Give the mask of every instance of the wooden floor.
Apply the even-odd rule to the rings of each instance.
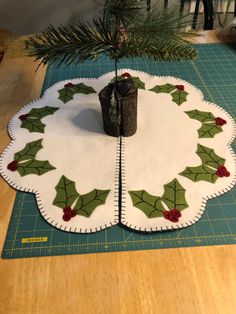
[[[113,313],[125,313],[198,314],[231,314],[236,313],[236,245],[225,246],[203,247],[141,251],[131,252],[95,254],[9,260],[0,260],[0,313],[9,314],[22,313],[26,314],[69,313]],[[21,107],[39,96],[45,72],[45,68],[34,74],[36,65],[33,60],[14,50],[6,52],[4,60],[0,65],[0,152],[4,149],[10,140],[6,130],[7,124],[11,116]],[[0,251],[2,249],[15,195],[15,191],[0,178]],[[14,47],[22,44],[13,41],[10,45]],[[205,37],[203,41],[210,42]]]

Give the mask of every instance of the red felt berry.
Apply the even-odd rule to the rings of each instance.
[[[179,220],[179,218],[173,214],[171,213],[169,220],[172,222],[178,222]]]
[[[175,85],[176,88],[181,91],[184,90],[184,86],[182,85]]]
[[[224,177],[224,174],[219,170],[217,170],[216,173],[217,176],[220,177]]]
[[[124,73],[120,76],[123,76],[125,78],[131,78],[131,75],[127,72]]]
[[[220,177],[226,177],[230,176],[230,173],[225,166],[221,165],[219,166],[218,167],[216,173],[217,176]]]
[[[164,211],[163,214],[164,218],[169,220],[170,216],[170,211]]]
[[[224,175],[226,170],[225,166],[221,165],[219,166],[218,167],[216,173],[217,176],[220,177],[224,177]]]
[[[71,212],[71,217],[75,217],[77,213],[76,213],[75,209],[72,209]]]
[[[19,116],[19,119],[22,121],[28,120],[27,119],[29,115],[30,114],[22,114],[24,115]]]
[[[215,118],[215,121],[216,125],[222,126],[227,123],[227,121],[220,117],[216,117],[218,118]]]
[[[181,212],[177,209],[175,208],[171,210],[172,214],[176,216],[177,218],[181,217]]]
[[[75,86],[73,83],[70,82],[66,84],[63,86],[66,88],[71,88]]]
[[[163,214],[165,219],[170,220],[172,222],[177,222],[179,221],[179,217],[181,217],[181,212],[177,209],[173,209],[169,211],[164,211]]]
[[[15,160],[11,162],[10,162],[7,167],[8,170],[12,171],[16,171],[18,167],[18,162],[19,161]]]
[[[63,220],[67,221],[70,220],[71,218],[76,216],[76,211],[70,207],[68,206],[67,206],[63,208],[64,215],[63,216]],[[67,218],[68,220],[66,220]]]
[[[71,212],[71,207],[67,206],[63,208],[63,211],[64,213]]]
[[[71,212],[67,211],[69,212],[64,213],[62,218],[63,218],[64,221],[69,221],[72,217]]]

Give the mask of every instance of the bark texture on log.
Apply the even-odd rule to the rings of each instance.
[[[114,86],[112,83],[103,88],[99,94],[99,97],[102,109],[103,124],[104,130],[107,134],[113,136],[117,137],[121,135],[127,137],[132,135],[136,133],[137,127],[137,105],[138,89],[136,88],[131,78],[127,80],[119,81],[116,90],[116,101],[118,97],[121,105],[120,108],[120,125],[118,120],[114,122],[111,121],[110,113],[111,103],[111,98]],[[124,89],[122,86],[122,82],[124,82]],[[118,107],[117,109],[117,115],[118,113]]]

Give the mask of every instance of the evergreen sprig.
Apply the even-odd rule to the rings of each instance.
[[[142,15],[137,19],[133,20],[128,27],[128,33],[142,38],[149,38],[157,41],[160,40],[172,41],[176,40],[179,42],[186,42],[186,38],[194,35],[194,33],[190,31],[185,30],[190,23],[188,15],[184,15],[180,16],[179,11],[176,6],[172,6],[167,9],[164,9],[157,4],[146,14]]]
[[[114,17],[118,18],[125,27],[128,27],[131,21],[137,19],[142,16],[145,12],[146,8],[146,0],[138,0],[140,1],[134,0],[106,0],[103,6],[103,14],[104,22],[109,23],[110,23],[113,18],[114,20]]]
[[[75,25],[71,25],[61,26],[57,28],[51,26],[44,32],[29,38],[27,42],[28,51],[30,56],[35,56],[37,60],[42,58],[42,63],[46,64],[49,62],[53,63],[60,59],[60,64],[62,63],[69,64],[73,62],[83,62],[87,60],[95,59],[102,53],[112,54],[114,51],[114,41],[115,43],[114,35],[111,28],[103,23],[101,19],[95,20],[93,26],[89,24],[84,24],[79,22]]]
[[[148,12],[144,11],[146,1],[126,0],[106,0],[103,9],[103,18],[94,19],[92,24],[78,22],[74,25],[59,26],[58,28],[51,26],[45,31],[40,34],[30,37],[27,43],[27,48],[30,56],[34,56],[37,60],[41,58],[41,63],[45,64],[49,62],[52,64],[59,60],[58,65],[83,62],[87,60],[94,60],[102,54],[106,54],[116,62],[123,57],[138,57],[142,56],[156,60],[163,61],[174,61],[184,59],[191,59],[196,56],[196,52],[194,48],[188,45],[187,39],[192,33],[186,32],[184,29],[189,22],[186,16],[180,16],[176,7],[164,9],[159,6],[154,6],[152,10]],[[123,33],[120,32],[122,26]]]
[[[127,41],[123,43],[121,52],[123,57],[144,57],[148,59],[152,59],[156,61],[171,61],[190,60],[196,57],[196,53],[195,49],[188,45],[179,43],[175,43],[163,41],[157,41],[154,46],[152,43],[151,45],[148,39],[147,40],[133,41],[129,42]]]

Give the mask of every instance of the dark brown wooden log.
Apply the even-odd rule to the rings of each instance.
[[[132,80],[132,85],[130,89],[126,95],[121,97],[121,135],[125,136],[126,137],[131,136],[136,133],[137,127],[137,107],[138,89],[137,89]]]
[[[111,136],[118,137],[120,136],[120,127],[118,121],[112,123],[110,118],[110,114],[111,98],[112,93],[114,86],[114,84],[110,84],[103,88],[99,94],[99,97],[101,105],[102,111],[103,122],[103,126],[105,133]]]
[[[120,125],[118,119],[114,122],[111,121],[110,113],[111,103],[111,96],[113,91],[114,85],[112,83],[103,88],[99,94],[100,104],[101,102],[104,131],[109,135],[117,137],[121,135],[127,137],[132,135],[136,133],[137,127],[137,103],[138,89],[136,88],[132,79],[125,79],[117,83],[115,95],[116,100],[119,99],[121,105],[120,108]]]

